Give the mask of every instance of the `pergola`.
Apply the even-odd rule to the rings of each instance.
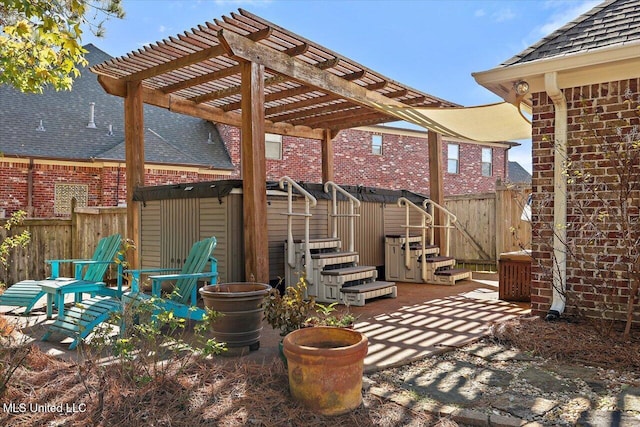
[[[241,129],[241,168],[243,183],[245,268],[246,278],[268,283],[268,245],[266,215],[267,203],[266,199],[265,132],[322,140],[322,178],[324,182],[333,179],[333,139],[341,129],[398,121],[397,117],[381,109],[380,105],[400,107],[454,107],[458,105],[405,86],[336,53],[243,10],[209,22],[183,33],[91,68],[106,92],[124,98],[127,187],[127,236],[137,241],[140,235],[140,208],[133,198],[133,189],[144,184],[144,128],[143,103],[149,104],[214,122],[236,126]],[[441,134],[429,131],[430,197],[438,203],[442,204]],[[139,261],[136,253],[132,262],[137,268]]]

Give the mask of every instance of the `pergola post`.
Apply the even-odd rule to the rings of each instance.
[[[428,134],[429,173],[430,175],[430,199],[441,206],[444,206],[444,202],[442,156],[442,135],[429,129]],[[442,245],[445,241],[445,232],[444,228],[436,228],[434,234],[434,244],[439,246],[442,251]],[[434,209],[433,214],[434,225],[443,225],[443,213],[438,209]]]
[[[132,240],[136,245],[140,245],[140,214],[139,203],[133,201],[133,195],[135,188],[144,185],[144,161],[144,118],[142,81],[127,81],[126,86],[126,95],[124,101],[125,150],[126,155],[127,211],[127,238]],[[129,258],[130,268],[139,268],[139,251],[133,251]]]
[[[332,131],[329,129],[324,130],[324,137],[321,143],[321,150],[322,172],[322,182],[324,183],[334,180],[334,151]]]
[[[241,142],[241,162],[243,185],[243,211],[245,266],[245,280],[263,283],[269,283],[266,182],[265,138],[264,115],[264,66],[253,62],[242,62],[241,67],[242,93],[241,107],[242,111]]]

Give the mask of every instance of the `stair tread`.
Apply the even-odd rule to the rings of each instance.
[[[456,260],[452,257],[440,256],[434,256],[432,257],[428,257],[426,258],[426,262],[440,262],[452,260]]]
[[[325,259],[329,258],[342,257],[358,255],[358,253],[356,252],[323,252],[325,253],[321,253],[311,254],[311,258],[314,259]]]
[[[379,281],[372,282],[356,285],[341,288],[341,292],[346,293],[362,293],[370,291],[375,290],[392,287],[395,286],[395,282]]]
[[[422,244],[421,246],[420,242],[413,242],[409,244],[409,248],[413,250],[416,249],[422,249]],[[425,244],[425,249],[439,249],[439,247],[440,246],[427,244],[426,246]],[[404,244],[401,247],[403,250],[406,244]]]
[[[340,238],[312,238],[311,240],[310,238],[310,243],[314,243],[331,242],[340,242]],[[294,243],[303,243],[306,241],[303,239],[294,239]]]
[[[470,272],[470,270],[460,268],[460,269],[439,270],[435,272],[435,275],[447,276],[458,275],[456,274],[466,273]]]
[[[348,267],[330,270],[324,270],[320,273],[323,275],[337,276],[350,274],[363,272],[374,271],[377,269],[373,266],[354,266],[352,267]]]

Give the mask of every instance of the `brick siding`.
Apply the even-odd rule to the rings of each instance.
[[[419,136],[383,133],[383,155],[372,154],[371,143],[371,131],[355,129],[341,131],[334,140],[334,155],[335,181],[340,184],[359,185],[392,189],[405,189],[429,195],[429,168],[427,138]],[[37,162],[33,168],[33,216],[42,218],[60,216],[54,214],[55,183],[88,184],[88,206],[116,206],[126,202],[126,179],[124,166],[96,166],[88,161],[85,166],[80,162],[76,165],[44,165]],[[460,147],[460,170],[458,174],[447,174],[447,142],[443,141],[444,195],[468,194],[494,192],[496,180],[505,180],[505,148],[493,147],[493,176],[483,177],[481,171],[481,146],[467,143],[457,143]],[[317,140],[283,136],[282,160],[266,160],[267,180],[277,180],[286,174],[298,181],[320,183],[322,179],[321,141]],[[240,145],[240,129],[230,126],[218,125],[218,129],[236,168],[230,175],[205,174],[192,171],[179,171],[154,168],[145,170],[145,185],[160,185],[235,178],[241,178]],[[6,215],[27,207],[27,185],[29,166],[23,162],[6,161],[0,162],[0,178],[4,185],[0,187],[0,209],[4,207]]]
[[[339,132],[333,141],[334,147],[334,179],[338,184],[349,185],[360,185],[392,189],[404,189],[429,195],[429,168],[427,138],[409,135],[383,133],[383,142],[382,155],[372,154],[371,136],[374,132],[357,129],[347,129]],[[475,194],[495,191],[496,180],[506,181],[505,170],[505,148],[493,147],[493,174],[489,177],[482,176],[481,163],[481,146],[476,144],[454,142],[460,146],[460,169],[458,174],[447,174],[447,141],[443,141],[443,185],[445,195]],[[318,183],[322,181],[321,141],[283,136],[282,160],[266,160],[267,180],[277,180],[286,174],[295,180]],[[234,165],[240,165],[240,133],[238,129],[230,126],[218,125],[219,132],[225,142]],[[239,177],[239,166],[233,176]]]
[[[639,100],[638,90],[640,79],[632,79],[573,88],[564,90],[568,113],[567,157],[570,180],[567,187],[567,241],[572,249],[567,261],[566,312],[600,318],[622,318],[630,297],[625,262],[619,246],[621,233],[617,228],[620,221],[596,221],[598,230],[604,232],[599,239],[591,226],[604,205],[615,198],[618,176],[606,146],[612,146],[637,130],[640,125],[640,118],[637,112]],[[551,272],[554,266],[552,251],[553,233],[554,105],[545,93],[535,93],[533,97],[533,175],[532,180],[533,196],[532,223],[533,237],[532,248],[534,259],[532,271],[532,313],[543,316],[549,310],[552,298]],[[636,183],[635,191],[631,195],[628,216],[637,220],[640,193],[637,181],[639,174],[637,170],[631,177]],[[592,190],[597,185],[600,200],[595,200]],[[594,178],[583,178],[588,173]]]

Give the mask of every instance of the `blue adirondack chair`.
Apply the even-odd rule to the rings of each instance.
[[[28,314],[39,300],[46,295],[47,299],[47,318],[51,318],[54,303],[58,310],[62,310],[64,306],[64,295],[68,293],[75,293],[75,302],[80,300],[82,293],[93,293],[106,287],[104,277],[110,264],[114,263],[121,244],[121,237],[118,233],[103,238],[98,242],[92,258],[88,260],[78,259],[47,260],[46,262],[51,265],[51,276],[43,280],[24,280],[13,285],[0,295],[0,306],[25,307],[24,314]],[[60,273],[60,266],[65,263],[73,263],[75,272],[74,278],[59,277]]]
[[[197,307],[197,282],[201,279],[205,279],[214,284],[218,276],[217,267],[217,261],[212,255],[217,243],[216,238],[212,237],[195,243],[192,247],[181,270],[176,274],[154,274],[149,276],[151,283],[151,295],[145,294],[140,291],[140,282],[142,274],[157,273],[168,273],[177,271],[177,269],[146,269],[124,271],[132,276],[131,291],[124,294],[123,298],[126,303],[138,303],[142,300],[147,300],[154,296],[154,304],[157,309],[172,311],[175,316],[196,320],[202,320],[206,312],[203,308]],[[173,292],[167,295],[162,296],[162,282],[175,282]],[[210,263],[209,271],[204,271],[208,263]]]
[[[197,280],[202,279],[209,279],[212,283],[218,277],[217,262],[212,256],[216,243],[215,236],[195,243],[192,247],[181,270],[176,274],[153,275],[149,277],[152,281],[152,295],[145,294],[140,291],[140,283],[141,275],[156,272],[165,273],[178,271],[178,269],[154,269],[128,270],[123,273],[131,275],[131,290],[127,292],[122,292],[121,282],[118,283],[118,290],[115,295],[113,293],[103,294],[101,290],[97,291],[94,297],[83,300],[64,311],[64,315],[59,315],[42,339],[46,340],[54,333],[74,338],[68,349],[73,349],[83,340],[88,337],[98,325],[111,319],[114,313],[123,313],[125,304],[137,304],[154,296],[159,298],[153,302],[157,310],[170,310],[177,316],[201,321],[207,311],[196,306],[197,292]],[[169,280],[175,280],[175,292],[161,300],[161,283]],[[205,266],[211,261],[210,271],[204,272]],[[121,333],[125,325],[121,323]]]

